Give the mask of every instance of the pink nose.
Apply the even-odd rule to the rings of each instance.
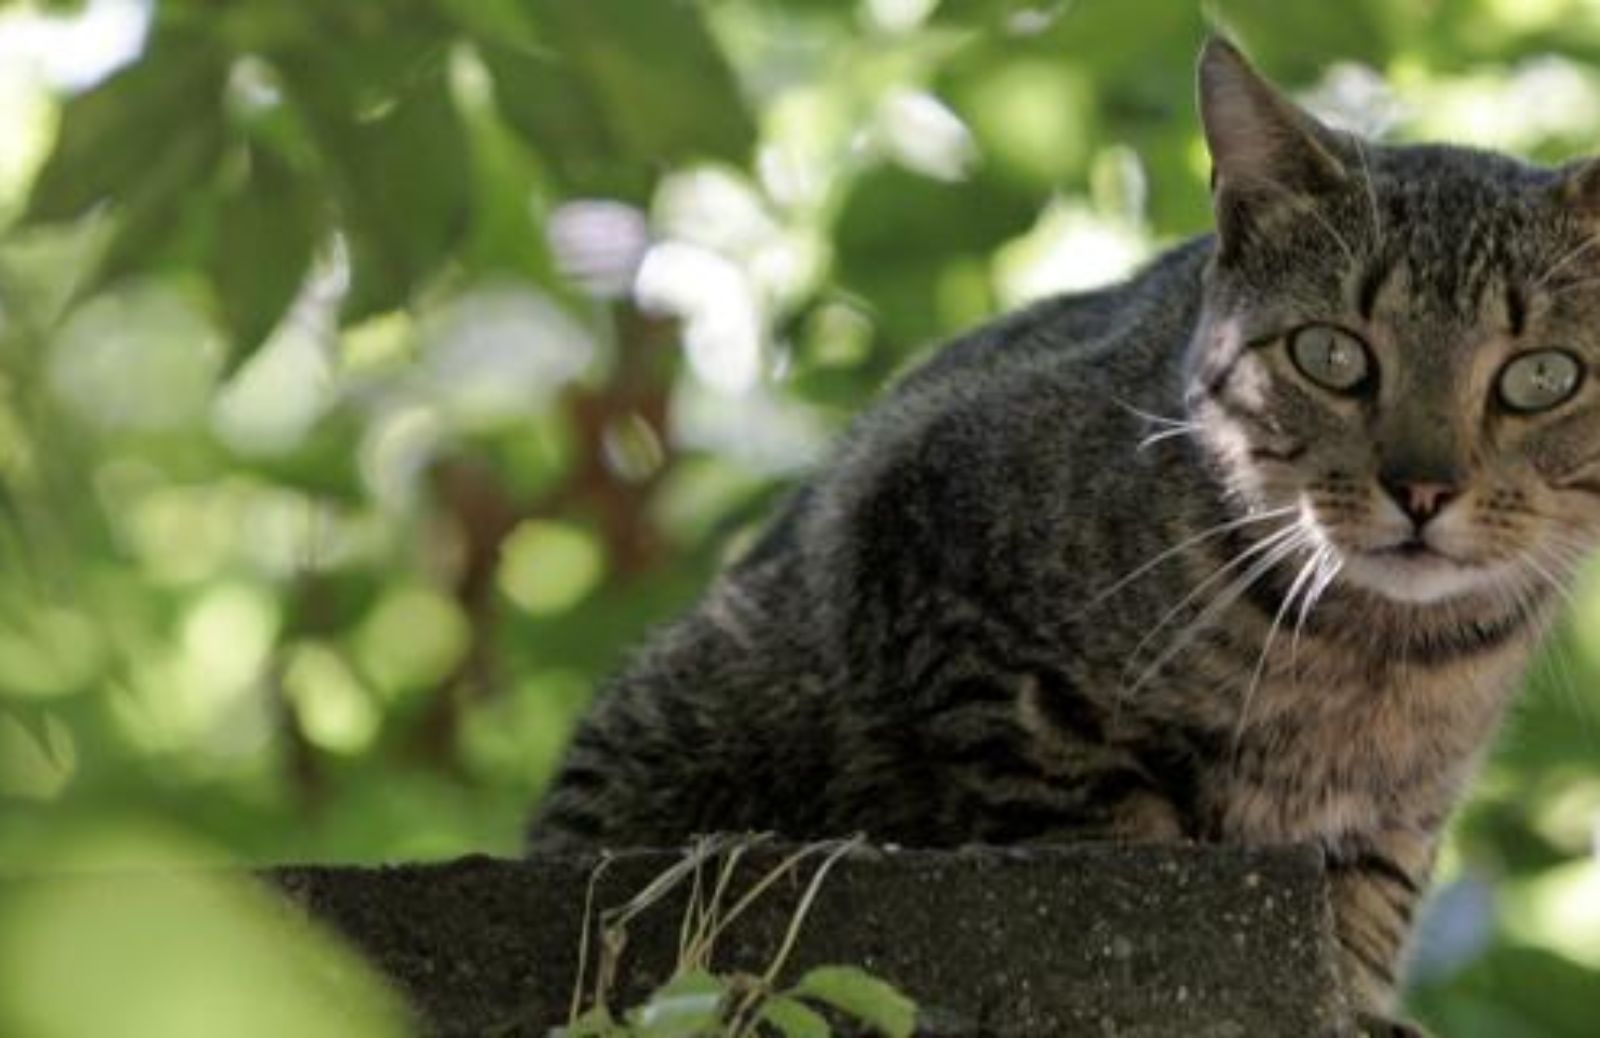
[[[1458,493],[1456,486],[1441,482],[1398,482],[1382,481],[1383,488],[1402,510],[1419,527],[1439,513]]]

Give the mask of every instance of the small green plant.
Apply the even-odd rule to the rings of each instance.
[[[585,912],[585,933],[579,950],[580,964],[567,1026],[552,1032],[552,1038],[754,1038],[774,1035],[783,1038],[831,1038],[834,1032],[827,1012],[886,1038],[909,1038],[915,1023],[915,1004],[890,984],[855,966],[817,966],[789,985],[779,980],[808,914],[829,872],[842,857],[863,845],[862,838],[808,844],[789,855],[729,904],[729,892],[741,858],[765,836],[703,837],[684,856],[623,905],[602,912],[592,927],[594,888],[611,861],[604,858],[591,877]],[[672,976],[641,1004],[615,1015],[608,1004],[633,919],[686,882],[691,886],[680,929],[678,956]],[[807,860],[822,858],[798,900],[780,945],[763,973],[717,972],[711,963],[717,940],[740,915]],[[591,986],[589,975],[590,943],[597,937],[600,951]]]

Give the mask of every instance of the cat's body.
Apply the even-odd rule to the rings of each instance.
[[[856,424],[829,469],[793,498],[764,539],[620,674],[581,730],[534,830],[535,844],[672,844],[700,831],[764,829],[803,839],[862,831],[877,839],[921,846],[1101,838],[1321,844],[1328,852],[1347,977],[1361,1006],[1383,1013],[1438,833],[1493,733],[1558,597],[1556,584],[1600,526],[1600,502],[1585,477],[1600,450],[1600,411],[1585,385],[1544,409],[1565,361],[1507,375],[1518,350],[1551,343],[1600,358],[1579,293],[1553,291],[1585,275],[1586,228],[1568,178],[1495,156],[1440,148],[1368,149],[1283,107],[1228,48],[1213,46],[1202,66],[1222,233],[1180,245],[1120,288],[1047,302],[953,343]]]

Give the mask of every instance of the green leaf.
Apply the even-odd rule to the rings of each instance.
[[[208,36],[171,27],[158,35],[142,60],[67,103],[56,145],[34,183],[23,219],[37,224],[79,218],[101,204],[110,205],[111,228],[92,276],[84,279],[79,291],[86,295],[123,276],[149,272],[176,256],[186,256],[201,239],[215,200],[211,188],[223,149],[224,129],[223,99],[228,59]]]
[[[103,201],[128,202],[159,179],[165,192],[186,179],[170,172],[191,167],[197,141],[219,138],[227,60],[207,38],[196,33],[171,31],[158,36],[143,59],[67,103],[57,143],[33,185],[24,219],[40,223],[75,218]]]
[[[519,0],[438,0],[439,9],[478,39],[521,47],[538,46],[539,34],[525,5]]]
[[[232,336],[236,363],[258,347],[282,319],[308,274],[316,247],[324,232],[319,191],[314,183],[296,171],[268,148],[252,147],[248,151],[248,167],[237,183],[223,194],[209,268],[225,324]]]
[[[818,1013],[796,999],[785,996],[773,996],[764,1002],[759,1019],[774,1028],[786,1038],[831,1038],[832,1031],[826,1020]]]
[[[223,150],[221,126],[207,122],[180,130],[169,140],[167,150],[152,161],[144,176],[114,207],[111,234],[92,275],[82,287],[82,296],[129,276],[150,272],[176,259],[190,259],[201,250],[198,244],[206,238],[204,227],[214,214],[214,177]]]
[[[557,274],[543,226],[545,213],[542,200],[548,193],[537,162],[526,142],[513,132],[490,106],[463,105],[463,125],[469,149],[474,205],[471,234],[464,253],[474,272],[509,273],[538,283],[548,291],[559,293],[569,284]]]
[[[634,156],[627,153],[615,137],[606,112],[577,69],[548,53],[513,49],[485,42],[479,49],[494,79],[496,102],[507,122],[536,151],[558,181],[571,192],[642,199],[650,182]]]
[[[0,1016],[7,1034],[199,1036],[221,1029],[238,1038],[397,1038],[410,1033],[404,1008],[386,983],[336,938],[288,911],[274,894],[224,870],[179,869],[176,863],[197,861],[194,848],[107,832],[68,848],[64,876],[113,860],[173,864],[170,868],[146,868],[138,880],[122,883],[67,880],[5,892],[5,927],[0,932],[0,972],[8,981],[0,990]],[[203,1015],[185,998],[186,982],[205,994]]]
[[[645,1004],[627,1014],[634,1033],[640,1038],[692,1038],[716,1033],[721,1022],[721,1014],[727,991],[719,978],[703,971],[693,971],[676,977],[657,990]]]
[[[580,1015],[570,1026],[553,1031],[554,1038],[624,1038],[628,1033],[626,1029],[615,1021],[606,1006],[596,1006]]]
[[[792,990],[792,994],[825,1003],[861,1021],[888,1038],[910,1038],[915,1024],[915,1004],[891,985],[855,967],[825,966],[809,971]]]
[[[754,125],[728,67],[694,5],[666,0],[643,5],[634,0],[527,0],[541,30],[544,46],[538,49],[486,44],[480,49],[495,79],[497,100],[507,119],[533,146],[570,191],[640,198],[659,167],[693,158],[714,158],[741,163],[747,160],[754,141]]]
[[[359,474],[359,444],[363,426],[356,416],[345,410],[335,410],[324,415],[300,442],[288,450],[235,454],[230,463],[234,468],[282,487],[306,493],[327,502],[354,506],[364,500],[365,491]]]
[[[375,113],[360,113],[313,90],[314,76],[307,74],[296,82],[297,96],[320,147],[331,162],[329,172],[351,254],[352,284],[344,315],[349,322],[402,306],[425,278],[439,269],[467,228],[470,203],[470,178],[461,124],[441,65],[421,74]]]

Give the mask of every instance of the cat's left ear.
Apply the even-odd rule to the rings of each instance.
[[[1600,157],[1591,157],[1574,161],[1559,168],[1556,189],[1557,200],[1562,204],[1600,222]]]
[[[1214,36],[1205,43],[1198,64],[1199,109],[1213,165],[1212,187],[1218,230],[1225,252],[1235,246],[1277,206],[1301,204],[1343,182],[1349,174],[1340,157],[1339,136],[1288,100],[1254,70],[1237,48],[1225,40]]]

